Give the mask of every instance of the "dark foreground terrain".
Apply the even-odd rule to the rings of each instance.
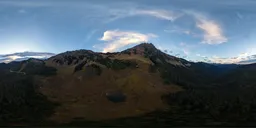
[[[244,65],[216,65],[204,63],[195,63],[168,55],[158,50],[152,44],[144,43],[118,53],[96,53],[92,51],[85,50],[81,50],[63,53],[50,58],[44,61],[40,60],[32,59],[20,62],[12,62],[8,64],[0,64],[0,126],[29,126],[33,125],[56,126],[168,126],[256,126],[256,64]]]

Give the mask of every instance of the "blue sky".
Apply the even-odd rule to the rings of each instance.
[[[234,63],[251,61],[256,59],[256,26],[256,1],[250,0],[219,0],[217,1],[207,0],[128,0],[68,0],[0,0],[0,54],[7,54],[26,51],[61,53],[69,50],[84,49],[88,49],[100,52],[110,52],[119,51],[135,45],[141,42],[150,42],[163,51],[167,51],[169,54],[184,58],[188,60],[222,63]]]

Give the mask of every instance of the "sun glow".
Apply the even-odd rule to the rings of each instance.
[[[37,43],[33,43],[28,41],[16,41],[20,43],[14,43],[14,41],[11,42],[6,44],[4,49],[1,49],[0,54],[8,54],[20,52],[31,51],[39,50],[36,44]]]

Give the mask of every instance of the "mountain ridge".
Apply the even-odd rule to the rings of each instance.
[[[9,54],[4,54],[0,55],[0,63],[4,63],[2,62],[8,63],[12,61],[21,61],[26,60],[30,58],[34,58],[43,59],[43,60],[48,59],[56,55],[69,53],[83,51],[87,51],[93,53],[106,54],[110,54],[108,55],[119,53],[134,54],[134,52],[138,50],[138,53],[135,54],[139,54],[140,51],[142,55],[145,52],[143,51],[145,48],[157,50],[173,58],[182,59],[180,60],[186,61],[192,63],[205,63],[213,65],[242,65],[253,64],[254,62],[254,60],[248,61],[242,61],[237,63],[223,64],[219,63],[201,62],[194,62],[186,60],[186,59],[174,56],[161,51],[162,50],[157,49],[152,43],[141,43],[135,46],[119,52],[105,53],[99,52],[95,52],[91,50],[83,49],[71,51],[67,51],[62,53],[57,54],[45,52],[30,52],[28,51],[24,52],[20,52]],[[11,56],[15,56],[18,58],[12,59],[8,59],[8,57],[13,57]]]

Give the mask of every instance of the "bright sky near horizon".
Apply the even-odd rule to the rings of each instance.
[[[194,61],[201,61],[221,63],[251,62],[256,60],[256,1],[250,0],[158,0],[63,0],[0,0],[0,54],[6,54],[26,51],[58,53],[78,49],[89,49],[99,52],[110,52],[119,51],[138,44],[142,42],[151,42],[158,48],[173,55]]]

